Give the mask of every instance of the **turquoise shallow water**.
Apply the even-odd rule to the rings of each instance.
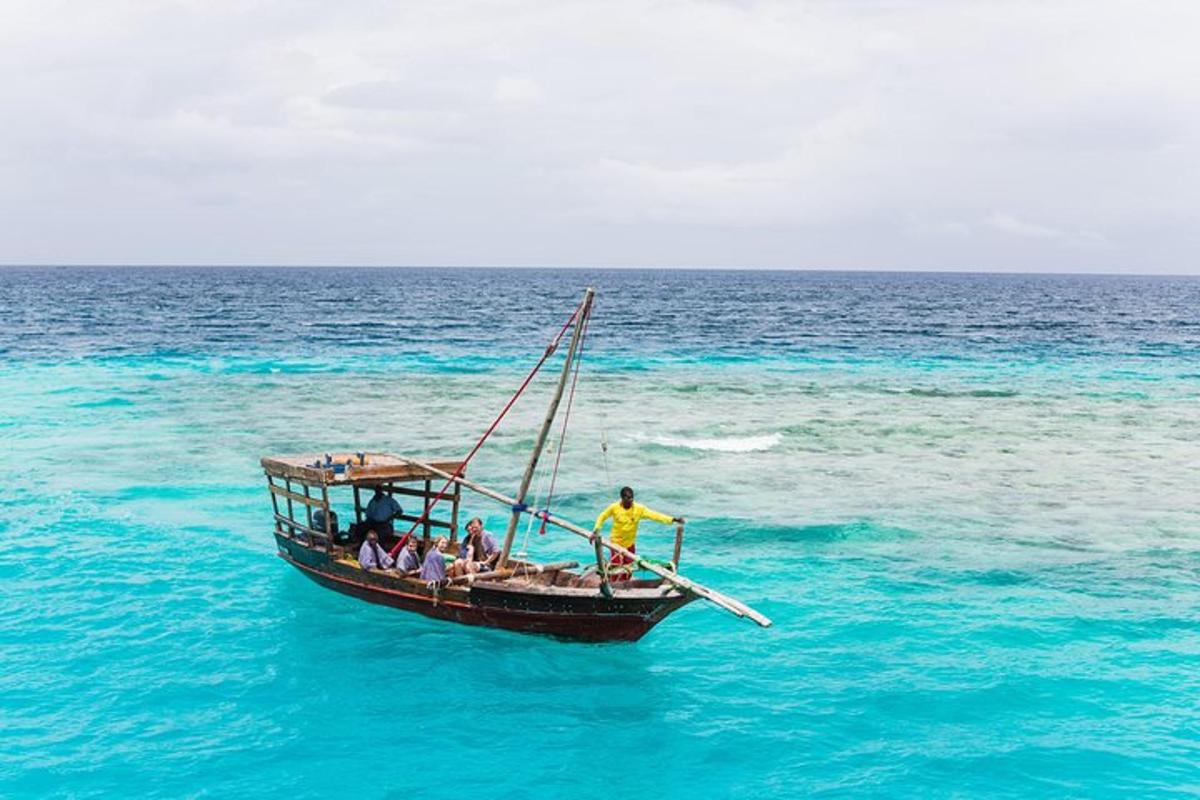
[[[380,271],[0,271],[0,301],[13,312],[0,338],[0,428],[6,476],[0,500],[0,796],[242,796],[599,797],[629,791],[672,797],[1168,797],[1200,793],[1200,513],[1195,505],[1200,479],[1200,281],[1159,279],[740,273]],[[609,440],[611,481],[633,483],[647,504],[690,517],[684,572],[758,606],[777,623],[767,631],[694,603],[635,645],[582,645],[449,625],[362,604],[315,586],[274,557],[260,454],[366,446],[439,455],[465,452],[587,282],[602,292],[560,483],[559,511],[584,521],[611,495],[598,443]],[[541,382],[473,465],[474,477],[502,488],[515,486],[546,396]],[[572,540],[530,536],[534,556],[580,555]],[[641,549],[669,552],[670,532],[646,527]],[[501,528],[502,509],[471,507]]]

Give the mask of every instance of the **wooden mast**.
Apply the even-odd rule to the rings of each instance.
[[[495,569],[500,570],[506,567],[521,514],[521,506],[524,506],[529,488],[551,427],[555,417],[577,352],[583,329],[589,315],[595,291],[589,287],[585,292],[584,298],[575,319],[573,332],[568,351],[557,386],[545,418],[539,431],[532,454],[523,475],[506,532],[501,554]]]

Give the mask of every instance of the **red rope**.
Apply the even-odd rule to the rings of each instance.
[[[560,434],[559,442],[549,488],[546,498],[539,535],[545,535],[548,516],[555,487],[563,450],[581,364],[587,330],[590,319],[585,319],[581,333],[567,407],[564,413]]]
[[[461,477],[468,463],[480,449],[528,386],[536,374],[557,348],[563,336],[581,312],[585,303],[581,302],[547,347],[541,358],[532,369],[499,414],[463,460],[454,474],[454,478]],[[437,495],[410,529],[388,553],[394,559],[419,526],[428,520],[428,516],[433,507],[446,496],[449,488],[456,482],[452,479],[447,481]]]

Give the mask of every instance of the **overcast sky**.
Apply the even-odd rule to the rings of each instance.
[[[72,2],[0,0],[0,263],[534,265],[690,266],[1058,271],[1200,272],[1200,2],[853,0],[838,2],[328,2]]]

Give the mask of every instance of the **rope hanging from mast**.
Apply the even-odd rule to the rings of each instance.
[[[394,559],[420,525],[426,522],[433,507],[446,496],[451,486],[464,474],[466,466],[481,448],[529,385],[534,377],[558,347],[563,337],[584,310],[587,304],[586,298],[576,308],[551,341],[543,354],[501,411],[461,463],[456,471],[433,499],[425,508],[423,512],[389,552]]]
[[[589,315],[595,290],[589,287],[585,292],[581,308],[576,317],[568,350],[547,412],[535,438],[534,446],[521,479],[514,502],[512,514],[509,519],[499,559],[494,569],[503,570],[507,565],[522,512],[528,512],[527,495],[544,448],[558,411],[559,405],[569,380],[584,325]]]
[[[542,463],[540,462],[536,473],[533,494],[534,501],[533,505],[534,509],[539,507],[538,499],[544,496],[549,468],[549,462]],[[538,512],[528,516],[521,543],[520,549],[515,552],[517,556],[523,558],[528,554],[528,544],[533,528],[539,517]],[[546,447],[553,452],[555,445],[553,441],[549,441]]]
[[[601,436],[601,449],[606,480],[606,488],[615,490],[615,485],[612,481],[608,461],[608,444],[606,432],[602,427]]]
[[[583,326],[579,340],[573,376],[568,396],[567,406],[563,417],[554,464],[550,476],[550,483],[541,517],[542,520],[538,535],[546,535],[546,519],[549,515],[565,442],[566,435],[579,376],[590,317],[583,319]]]

